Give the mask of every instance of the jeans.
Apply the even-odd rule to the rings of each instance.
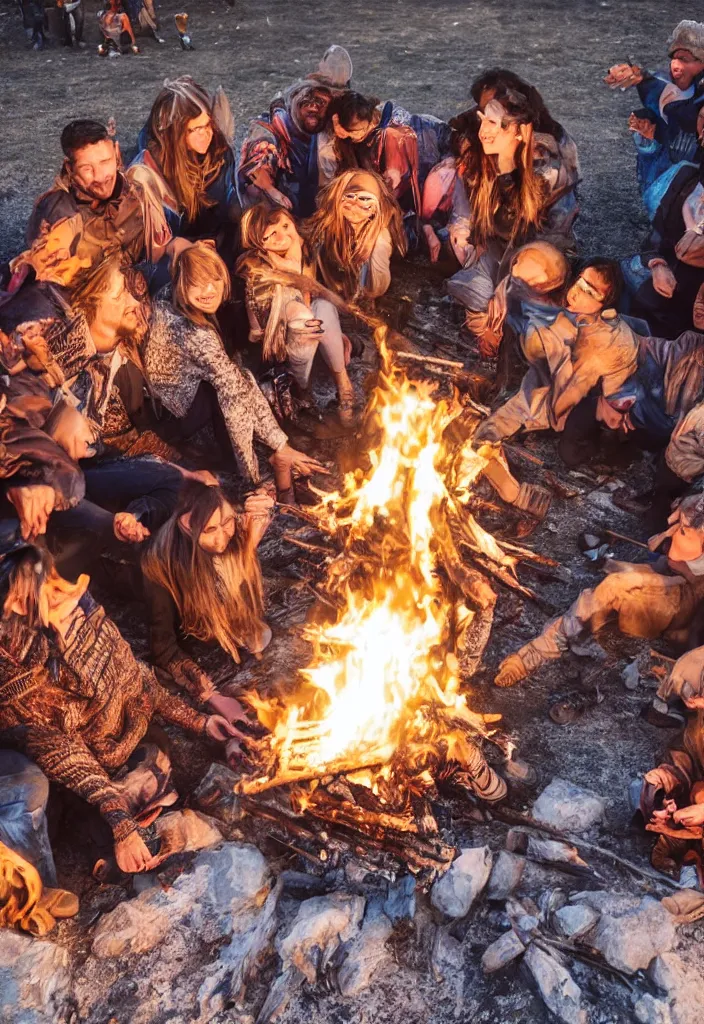
[[[50,887],[56,887],[56,874],[52,851],[49,841],[45,811],[49,792],[49,783],[43,772],[32,762],[23,755],[13,751],[0,749],[0,841],[22,857],[36,868],[44,885]]]

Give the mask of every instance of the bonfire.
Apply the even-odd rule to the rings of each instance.
[[[484,758],[483,747],[488,741],[503,760],[511,759],[512,746],[498,729],[499,715],[482,715],[469,708],[467,682],[479,664],[489,636],[496,597],[486,571],[522,589],[515,578],[516,559],[479,525],[469,509],[474,485],[487,461],[470,443],[476,416],[457,396],[439,397],[436,382],[411,379],[381,340],[382,369],[367,408],[363,433],[369,442],[368,467],[347,473],[338,492],[324,494],[309,515],[332,552],[318,593],[328,614],[304,628],[314,653],[292,697],[270,701],[250,697],[269,735],[256,745],[256,769],[238,784],[248,809],[300,838],[312,840],[316,856],[326,859],[333,850],[371,856],[377,868],[386,855],[434,876],[451,862],[454,850],[441,842],[430,801],[448,786],[489,804],[505,797],[506,783]]]

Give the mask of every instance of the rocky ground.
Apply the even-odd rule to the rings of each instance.
[[[126,888],[88,882],[93,837],[66,803],[56,839],[61,879],[81,892],[82,913],[40,946],[5,933],[0,954],[0,1019],[21,1023],[66,1020],[127,1024],[224,1020],[252,1021],[284,991],[292,994],[283,1023],[360,1021],[443,1024],[455,1020],[527,1024],[551,1019],[532,977],[567,1000],[558,1007],[564,1019],[604,1024],[631,1020],[683,1024],[701,1019],[690,978],[703,967],[698,925],[678,926],[660,904],[640,901],[669,891],[583,848],[582,856],[600,876],[575,877],[528,860],[516,893],[523,906],[490,899],[493,885],[466,903],[486,875],[489,853],[470,854],[457,908],[419,891],[412,920],[397,920],[384,885],[351,873],[324,877],[308,891],[327,903],[301,904],[301,881],[281,873],[305,870],[305,864],[265,839],[250,821],[220,823],[226,845],[181,861],[157,883],[128,902]],[[599,85],[605,67],[624,56],[656,64],[673,23],[693,12],[684,2],[572,0],[413,3],[391,1],[376,10],[361,0],[330,4],[209,0],[190,10],[195,53],[181,53],[171,16],[182,4],[158,3],[166,44],[143,40],[142,54],[108,61],[96,57],[95,2],[87,3],[87,49],[75,53],[51,47],[40,54],[26,51],[14,2],[1,0],[0,15],[3,100],[0,259],[17,253],[33,196],[49,185],[60,160],[58,137],[62,124],[75,115],[116,116],[121,144],[129,152],[160,81],[187,71],[206,85],[224,84],[239,124],[265,107],[278,89],[308,69],[331,41],[349,47],[360,88],[447,117],[466,106],[469,83],[479,68],[507,64],[538,84],[554,114],[567,125],[580,146],[584,175],[579,233],[585,251],[622,255],[635,250],[644,226],[635,187],[634,161],[625,122],[632,101]],[[524,811],[555,776],[600,794],[605,806],[582,835],[645,868],[651,841],[631,826],[626,783],[656,763],[671,734],[650,727],[639,714],[654,692],[647,644],[606,635],[596,644],[544,671],[526,687],[497,692],[490,683],[499,660],[542,628],[547,611],[502,591],[484,670],[466,683],[474,708],[500,712],[521,756],[537,770],[535,787],[512,786],[511,805]],[[557,610],[600,575],[578,552],[575,539],[582,530],[606,527],[643,540],[646,525],[615,509],[609,495],[619,481],[647,480],[648,462],[620,450],[608,454],[609,471],[575,478],[560,468],[551,440],[541,439],[528,448],[578,494],[569,499],[557,497],[545,522],[525,543],[561,561],[570,574],[560,581],[540,579],[526,567],[520,577]],[[279,539],[285,523],[278,520],[263,550],[276,637],[262,664],[248,664],[237,674],[212,652],[201,652],[210,671],[238,686],[267,690],[288,683],[309,652],[291,629],[300,618],[289,568],[296,553]],[[419,258],[398,269],[387,307],[422,348],[462,355],[464,342],[458,322],[441,296],[442,276]],[[656,982],[628,973],[626,983],[569,957],[564,961],[582,991],[580,1009],[572,987],[535,941],[563,934],[553,912],[593,923],[587,937],[623,972],[643,969],[658,952],[664,955],[652,968]],[[490,848],[496,864],[509,830],[502,822],[472,822],[455,803],[438,809],[447,839],[459,847]],[[481,954],[509,928],[533,952],[485,978]],[[176,739],[174,752],[179,790],[190,793],[209,767],[210,754]],[[143,608],[132,601],[110,607],[138,651],[146,651]],[[575,723],[559,727],[546,716],[553,701],[576,700],[585,710]],[[516,519],[508,512],[487,522],[499,536],[515,537]],[[638,656],[641,668],[635,690],[624,687],[622,669]],[[519,456],[514,464],[520,478],[539,479],[544,472]],[[566,915],[561,901],[585,890],[609,892],[609,897],[582,897]],[[612,548],[620,558],[641,560],[643,552],[622,542]],[[23,995],[31,1009],[19,1017],[15,1001]],[[380,967],[367,986],[365,963]]]

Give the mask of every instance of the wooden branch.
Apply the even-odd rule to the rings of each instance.
[[[519,825],[545,834],[590,851],[609,859],[636,874],[661,885],[680,890],[686,887],[665,875],[650,868],[643,868],[623,858],[609,850],[568,833],[541,823],[527,815],[503,807],[491,809],[492,816],[508,824]]]
[[[650,656],[671,664],[675,664],[677,659],[672,658],[661,653],[650,647],[649,654]]]
[[[650,551],[647,544],[634,539],[630,537],[609,529],[604,528],[603,532],[612,538],[626,542],[643,549]]]
[[[427,355],[401,351],[393,353],[395,358],[434,365],[452,368],[460,370],[465,370],[464,363]]]
[[[327,556],[335,556],[336,553],[333,549],[303,541],[286,533],[282,533],[282,539],[289,543],[306,551],[316,553],[321,553]]]

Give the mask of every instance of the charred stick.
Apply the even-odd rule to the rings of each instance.
[[[422,354],[401,351],[395,353],[395,358],[451,368],[459,370],[464,370],[464,363]]]
[[[676,659],[672,658],[661,653],[650,647],[649,654],[650,656],[663,661],[671,664],[675,664]]]
[[[288,534],[284,533],[282,539],[289,543],[306,551],[314,553],[321,553],[327,556],[333,556],[337,553],[333,549],[319,545],[300,540]]]
[[[603,529],[603,531],[606,535],[618,540],[626,542],[638,547],[649,551],[648,545],[640,541],[634,539],[630,537],[609,529]]]
[[[507,808],[494,808],[491,812],[493,817],[508,824],[521,825],[533,830],[538,831],[575,846],[579,846],[613,861],[634,873],[657,883],[679,890],[685,888],[680,883],[653,869],[641,867],[621,857],[607,849],[555,828],[538,822],[529,816],[520,813]]]
[[[499,542],[501,547],[509,551],[517,554],[522,560],[552,568],[561,568],[562,564],[556,560],[533,551],[520,545],[501,539]]]
[[[619,981],[627,987],[630,991],[634,991],[634,985],[625,973],[607,963],[602,957],[591,952],[585,948],[578,947],[573,943],[556,939],[541,932],[539,938],[534,940],[539,947],[548,946],[544,951],[549,953],[551,948],[556,949],[573,957]]]

